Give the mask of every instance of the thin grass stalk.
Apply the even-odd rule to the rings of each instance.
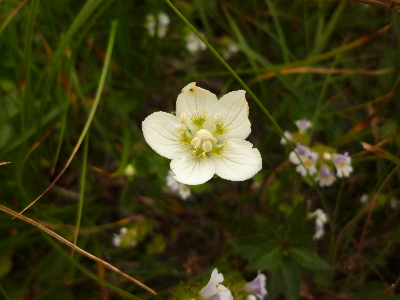
[[[0,291],[3,296],[4,296],[5,300],[11,300],[11,297],[10,299],[3,287],[1,283],[0,285]]]
[[[331,262],[333,262],[334,258],[333,256],[334,252],[335,243],[336,237],[335,233],[336,231],[336,221],[339,215],[340,201],[344,187],[344,180],[342,180],[341,183],[340,187],[339,192],[336,199],[334,212],[332,218],[330,222],[331,229],[331,233],[329,251],[329,257]]]
[[[281,47],[283,59],[285,63],[289,63],[290,52],[288,47],[286,41],[277,13],[276,9],[275,8],[275,4],[270,0],[265,0],[266,3],[269,8],[272,17],[277,33],[277,35],[279,39],[280,49]]]
[[[78,252],[97,262],[102,264],[106,267],[115,272],[126,278],[151,293],[156,295],[157,293],[152,289],[136,279],[123,272],[117,268],[103,260],[80,248],[64,238],[54,232],[41,224],[33,220],[10,209],[0,204],[0,210],[14,217],[22,220],[36,227],[51,236]]]
[[[87,165],[88,159],[89,137],[89,133],[88,131],[84,140],[83,157],[81,174],[80,175],[80,195],[78,204],[78,208],[76,224],[74,239],[73,243],[77,246],[77,243],[80,227],[82,215],[84,199],[85,197],[85,187],[86,183]],[[72,251],[71,256],[75,255],[74,254],[74,251]]]
[[[111,31],[106,52],[106,55],[101,75],[94,102],[86,123],[77,143],[72,152],[67,162],[62,170],[59,174],[44,192],[27,206],[27,207],[19,213],[22,214],[45,194],[58,180],[68,167],[78,150],[91,124],[101,97],[106,78],[110,64],[113,47],[114,44],[118,21],[114,20],[116,21],[112,21],[111,27]]]
[[[26,28],[26,33],[24,41],[25,45],[24,54],[24,63],[25,67],[24,69],[25,73],[24,76],[25,84],[23,96],[21,98],[22,101],[21,106],[21,125],[22,133],[25,134],[27,126],[28,126],[27,122],[32,119],[32,114],[34,109],[32,95],[31,70],[32,72],[32,45],[34,33],[35,26],[35,22],[38,10],[39,4],[39,0],[31,0],[30,6]]]
[[[127,292],[118,287],[111,283],[103,279],[94,273],[89,270],[81,264],[75,260],[66,252],[53,240],[47,235],[44,235],[45,237],[54,248],[66,259],[73,265],[101,284],[117,292],[122,295],[134,300],[142,300],[142,299]]]

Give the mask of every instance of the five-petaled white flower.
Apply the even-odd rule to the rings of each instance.
[[[242,181],[250,178],[260,171],[262,166],[262,161],[260,153],[251,143],[245,140],[251,131],[251,125],[248,116],[249,111],[247,102],[245,98],[245,91],[240,90],[226,94],[219,101],[213,93],[199,87],[193,82],[184,87],[177,99],[176,108],[176,116],[163,112],[153,113],[144,120],[142,126],[144,137],[148,144],[159,154],[172,160],[170,166],[175,175],[175,179],[182,183],[192,185],[202,184],[212,178],[214,174],[224,179],[235,181]]]
[[[212,272],[211,277],[207,285],[203,287],[199,294],[200,297],[205,300],[233,300],[233,297],[229,289],[220,283],[224,280],[223,274],[219,273],[218,272],[217,268],[215,268]]]
[[[248,283],[242,288],[246,291],[251,294],[254,294],[259,300],[263,300],[266,295],[268,294],[265,286],[266,284],[266,276],[262,273],[259,272],[256,278]]]
[[[313,175],[317,172],[315,164],[318,158],[318,153],[314,152],[311,151],[308,147],[304,146],[299,143],[297,143],[295,151],[297,152],[298,156],[297,156],[295,152],[293,150],[289,155],[289,159],[292,163],[297,165],[296,170],[299,174],[300,173],[303,177],[307,175],[307,169],[309,174],[309,175]],[[301,159],[299,161],[298,155]]]
[[[350,173],[353,171],[353,167],[351,165],[351,158],[348,154],[348,152],[346,152],[342,155],[343,154],[333,154],[332,161],[335,166],[337,170],[337,176],[341,178],[344,177],[349,177]]]

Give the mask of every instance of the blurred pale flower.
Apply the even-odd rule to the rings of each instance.
[[[340,178],[345,177],[349,177],[350,173],[353,171],[353,167],[351,165],[351,158],[348,154],[348,152],[346,152],[342,155],[343,154],[333,154],[333,156],[332,161],[335,166],[337,170],[337,176]]]
[[[168,29],[168,25],[170,24],[170,19],[167,14],[163,13],[165,12],[160,12],[157,16],[158,19],[156,21],[156,17],[154,15],[150,14],[146,16],[146,27],[150,36],[154,36],[156,31],[156,25],[158,21],[157,31],[157,34],[159,38],[163,38],[166,34]]]
[[[263,300],[266,295],[268,294],[265,285],[266,287],[266,277],[263,273],[259,273],[255,279],[247,283],[243,288],[246,291],[251,294],[254,294],[259,300]]]
[[[299,174],[300,173],[303,177],[307,175],[307,169],[310,175],[317,173],[316,167],[315,164],[318,158],[318,154],[316,152],[312,152],[308,147],[304,146],[299,143],[297,143],[296,148],[295,150],[300,158],[300,161],[299,159],[294,151],[292,151],[289,155],[289,159],[292,163],[297,165],[296,170]],[[303,164],[300,163],[303,162]]]
[[[305,119],[301,119],[303,120],[299,120],[295,121],[295,123],[298,128],[299,133],[301,134],[305,133],[308,129],[312,127],[312,123],[309,121]]]
[[[233,297],[229,289],[220,283],[224,280],[223,274],[217,272],[219,271],[215,268],[212,272],[211,277],[207,285],[203,287],[199,294],[200,297],[205,300],[233,300]]]
[[[316,209],[314,212],[309,214],[310,219],[311,218],[315,217],[316,219],[315,233],[313,238],[316,240],[321,238],[323,237],[325,233],[324,226],[328,221],[327,219],[327,215],[325,213],[322,209]]]
[[[322,164],[319,171],[317,176],[315,179],[319,184],[322,187],[326,186],[326,187],[330,186],[335,182],[336,178],[334,174],[330,168],[325,164]]]
[[[174,174],[170,169],[166,177],[166,184],[168,188],[172,191],[176,192],[180,189],[179,188],[180,183],[174,178]]]
[[[247,300],[257,300],[257,297],[255,295],[251,294],[249,294],[246,299]]]
[[[227,48],[222,51],[222,55],[225,60],[227,60],[231,58],[232,56],[233,55],[239,52],[239,49],[236,43],[232,40],[228,38],[227,41]]]
[[[400,203],[400,200],[395,197],[391,197],[390,200],[390,205],[391,209],[396,209]]]
[[[360,202],[363,204],[366,204],[369,200],[369,198],[368,194],[364,193],[360,198]]]
[[[324,152],[322,157],[323,157],[324,160],[331,160],[332,159],[332,155],[330,153],[326,152]]]
[[[166,180],[167,186],[171,191],[179,193],[180,196],[182,200],[185,200],[190,197],[191,193],[191,192],[190,188],[186,185],[179,182],[174,178],[174,174],[170,169],[167,176],[166,175]]]
[[[185,200],[190,197],[191,193],[191,192],[190,188],[186,185],[184,184],[180,184],[178,192],[182,200]]]
[[[125,176],[129,179],[127,180],[132,180],[137,173],[136,169],[133,164],[129,164],[125,167],[124,172]]]
[[[211,179],[215,174],[224,179],[235,181],[242,181],[252,177],[262,169],[262,161],[260,153],[251,143],[245,140],[251,131],[251,125],[248,116],[249,111],[247,102],[245,98],[245,91],[237,91],[226,94],[219,101],[213,93],[198,87],[194,83],[190,83],[183,89],[178,97],[176,107],[176,116],[163,112],[156,112],[147,117],[143,122],[142,127],[145,140],[157,153],[172,160],[170,166],[175,175],[175,179],[182,183],[192,185],[201,184]]]
[[[115,233],[114,232],[112,241],[114,246],[116,247],[120,247],[122,239],[122,237],[126,235],[128,231],[126,227],[122,227],[121,229],[120,227],[120,233],[118,234]]]
[[[293,136],[289,131],[285,131],[284,134],[284,135],[286,138],[287,139],[283,138],[283,136],[280,141],[281,146],[282,145],[286,145],[287,143],[286,139],[289,140],[289,141],[293,141]]]
[[[189,52],[194,53],[198,52],[199,51],[203,51],[206,49],[206,45],[203,42],[197,35],[193,33],[189,33],[186,37],[186,47]]]

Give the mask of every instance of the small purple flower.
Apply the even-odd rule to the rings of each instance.
[[[266,295],[268,294],[266,288],[265,289],[266,283],[266,276],[263,274],[259,272],[256,278],[248,283],[242,288],[246,291],[251,294],[252,294],[256,295],[259,300],[263,300]]]
[[[312,127],[312,126],[311,122],[305,119],[301,119],[303,120],[297,120],[295,123],[298,128],[299,133],[301,134],[305,133],[308,129]]]
[[[320,183],[318,184],[322,187],[326,186],[330,186],[335,182],[336,178],[334,174],[330,168],[325,164],[322,164],[319,173],[315,179],[315,180]]]
[[[308,147],[304,146],[300,143],[297,143],[296,146],[296,152],[300,155],[309,155],[309,153],[311,153],[310,149]]]
[[[348,152],[346,152],[342,155],[343,154],[333,154],[333,156],[332,160],[337,170],[337,176],[341,178],[344,177],[349,177],[351,172],[353,171],[353,167],[351,165],[351,158],[348,154]]]
[[[317,171],[315,165],[316,162],[318,158],[318,154],[316,152],[312,152],[309,148],[299,143],[297,143],[295,152],[296,151],[300,158],[300,161],[299,159],[294,151],[292,151],[289,155],[289,159],[293,164],[297,165],[296,170],[299,174],[300,173],[303,177],[307,175],[307,170],[310,175],[314,175]]]

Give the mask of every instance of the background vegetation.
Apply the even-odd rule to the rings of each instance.
[[[0,5],[0,162],[12,162],[0,167],[0,204],[17,212],[21,211],[47,189],[73,157],[68,167],[52,188],[23,214],[157,290],[158,296],[154,296],[116,273],[76,252],[71,260],[71,250],[30,224],[0,212],[0,299],[119,299],[123,298],[166,299],[180,281],[207,281],[211,270],[216,267],[224,274],[237,270],[249,281],[260,270],[267,274],[268,299],[398,299],[400,262],[399,171],[400,140],[398,135],[400,103],[398,97],[400,15],[394,10],[341,1],[208,0],[172,1],[175,6],[204,37],[251,89],[282,130],[295,131],[294,121],[305,118],[312,121],[312,144],[321,143],[352,155],[354,171],[349,179],[339,180],[330,188],[321,189],[302,178],[288,160],[289,149],[281,145],[279,132],[248,93],[252,131],[249,140],[261,151],[264,169],[252,180],[234,183],[216,177],[203,185],[190,187],[192,194],[185,202],[165,185],[170,161],[156,154],[144,141],[141,129],[143,119],[154,111],[174,111],[176,98],[182,88],[191,81],[221,96],[227,92],[244,88],[209,50],[192,53],[186,49],[186,36],[192,31],[165,1],[89,0],[85,1],[35,0],[2,0]],[[165,12],[171,20],[165,37],[150,34],[146,27],[146,15]],[[326,209],[330,223],[322,240],[313,240],[315,222],[306,216],[317,208]],[[129,231],[118,248],[112,242],[123,226]],[[227,53],[230,41],[238,45],[238,53]],[[373,152],[364,150],[361,141],[376,146]],[[84,132],[85,125],[95,111],[89,130]],[[102,284],[101,279],[113,285],[114,290]],[[116,287],[127,292],[123,296]]]

